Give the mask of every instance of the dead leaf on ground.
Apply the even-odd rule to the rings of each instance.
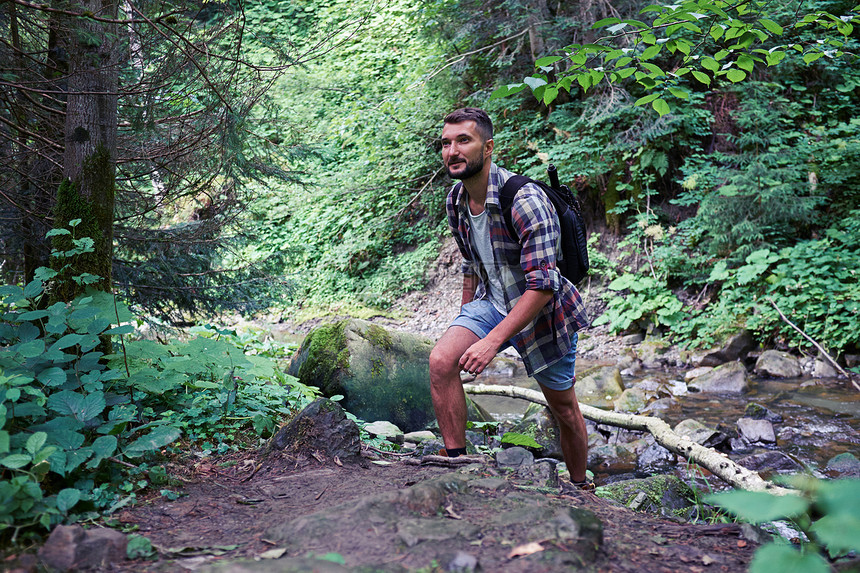
[[[544,551],[544,547],[538,542],[531,542],[514,547],[508,555],[508,559],[512,559],[518,557],[530,555],[539,552]]]
[[[449,505],[445,507],[446,515],[446,516],[456,520],[462,519],[462,517],[454,511],[453,506],[454,505],[450,504]]]
[[[343,463],[340,460],[338,456],[334,456],[333,461],[337,466],[342,467],[343,467]]]
[[[284,555],[287,551],[287,548],[276,548],[265,551],[258,556],[259,559],[278,559]]]
[[[704,555],[702,558],[702,563],[706,566],[716,562],[716,560],[708,555]]]

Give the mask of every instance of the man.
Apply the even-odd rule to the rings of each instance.
[[[460,378],[460,370],[477,375],[483,371],[499,350],[511,345],[520,353],[529,375],[536,378],[558,425],[563,455],[574,485],[587,489],[593,488],[586,478],[587,430],[573,389],[577,331],[588,323],[580,294],[556,269],[560,229],[553,205],[538,186],[529,183],[519,190],[512,205],[511,217],[517,236],[511,236],[500,208],[499,191],[512,173],[491,162],[494,145],[492,123],[485,111],[475,108],[462,108],[445,117],[441,140],[443,163],[450,177],[462,181],[450,191],[446,203],[449,225],[462,255],[464,279],[460,314],[436,344],[430,356],[431,396],[448,457],[465,454],[466,401]]]

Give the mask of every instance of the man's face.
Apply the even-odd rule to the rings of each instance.
[[[467,179],[481,172],[484,168],[485,160],[490,157],[492,149],[492,139],[484,141],[477,130],[475,121],[472,120],[454,124],[449,123],[444,125],[441,138],[443,163],[450,178],[461,180]]]

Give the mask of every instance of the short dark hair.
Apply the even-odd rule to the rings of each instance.
[[[493,125],[491,120],[487,113],[482,109],[470,107],[465,107],[454,111],[448,114],[444,120],[444,124],[457,124],[469,121],[475,121],[478,132],[485,142],[486,141],[493,138]]]

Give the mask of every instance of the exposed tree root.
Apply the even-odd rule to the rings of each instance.
[[[579,403],[584,417],[595,422],[631,430],[646,431],[653,435],[657,443],[688,460],[695,462],[735,488],[753,491],[765,491],[779,495],[790,494],[791,490],[777,486],[764,480],[756,473],[737,464],[721,453],[701,445],[684,436],[678,435],[663,421],[659,418],[608,411]],[[497,395],[528,400],[546,406],[546,400],[540,392],[512,386],[478,385],[466,384],[463,389],[469,394]]]

